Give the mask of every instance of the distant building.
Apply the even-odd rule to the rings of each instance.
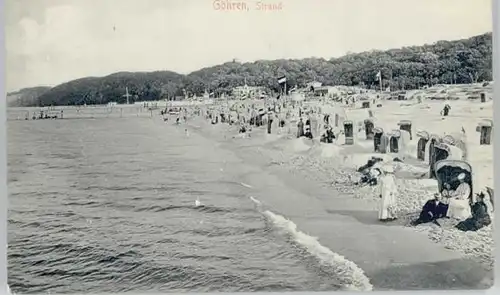
[[[232,95],[236,97],[253,97],[260,96],[266,92],[266,88],[265,87],[255,86],[249,86],[246,84],[243,86],[238,86],[232,89]]]
[[[310,88],[314,89],[322,86],[322,83],[321,82],[313,81],[314,82],[310,82],[306,84],[306,86],[308,89],[312,89]]]
[[[138,101],[134,102],[134,105],[139,106],[141,106],[145,108],[154,108],[163,107],[167,106],[167,102],[166,100],[163,100],[159,101]]]
[[[321,86],[319,87],[315,87],[314,90],[314,95],[317,96],[331,96],[339,93],[339,89],[333,86]]]

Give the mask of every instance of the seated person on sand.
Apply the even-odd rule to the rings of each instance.
[[[280,128],[284,128],[285,126],[285,119],[281,116],[283,115],[280,115],[279,122],[279,126]]]
[[[331,127],[332,126],[326,125],[324,126],[325,130],[321,136],[320,141],[320,142],[327,143],[333,143],[333,141],[335,138],[335,136]]]
[[[358,168],[358,172],[362,173],[366,173],[365,170],[367,170],[367,171],[373,167],[376,163],[381,162],[384,160],[381,158],[372,156],[367,162],[366,164]]]
[[[491,224],[491,219],[488,213],[488,209],[486,204],[484,201],[485,195],[482,191],[481,193],[477,194],[477,199],[475,203],[471,205],[472,217],[468,218],[465,220],[458,223],[455,227],[462,231],[476,231],[482,228]]]
[[[306,125],[305,130],[304,136],[310,139],[313,139],[313,135],[312,134],[310,125]]]
[[[379,166],[375,166],[368,169],[363,170],[363,174],[361,177],[360,181],[355,183],[355,185],[363,184],[367,184],[371,186],[377,185],[378,181],[378,178],[382,173]]]
[[[471,216],[471,210],[469,202],[469,196],[471,192],[471,189],[468,183],[465,182],[465,173],[460,173],[457,178],[460,183],[455,191],[447,190],[447,193],[449,197],[449,207],[447,213],[447,217],[456,219],[463,220]]]
[[[242,123],[240,124],[239,133],[246,133],[247,129],[246,131],[246,126]]]
[[[433,222],[439,225],[436,220],[440,218],[445,217],[448,209],[448,205],[441,202],[442,197],[439,193],[435,193],[433,199],[427,201],[424,205],[418,219],[410,223],[415,226],[421,224],[426,223]]]

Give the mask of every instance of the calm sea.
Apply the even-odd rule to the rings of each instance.
[[[241,175],[250,172],[238,157],[224,150],[213,137],[194,131],[187,137],[183,127],[163,122],[161,118],[129,117],[119,118],[13,121],[8,121],[8,183],[9,187],[8,252],[9,284],[13,292],[26,293],[49,292],[57,293],[147,291],[177,292],[192,291],[288,291],[335,290],[339,288],[338,281],[313,258],[294,244],[288,236],[268,222],[251,201],[248,189],[241,185]],[[197,198],[204,206],[194,206]]]

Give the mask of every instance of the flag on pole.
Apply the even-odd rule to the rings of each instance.
[[[381,77],[381,71],[378,71],[377,75],[376,73],[376,79],[380,79]]]
[[[283,77],[278,78],[278,82],[279,84],[283,84],[286,83],[287,79],[286,81],[286,76],[281,76]]]

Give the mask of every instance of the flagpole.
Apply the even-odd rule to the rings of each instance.
[[[285,80],[284,89],[284,95],[283,99],[286,103],[287,98],[287,94],[286,89],[287,91],[287,84]]]
[[[380,89],[380,93],[382,93],[382,86],[383,88],[382,83],[382,78],[381,71],[379,71],[379,81],[380,87],[379,85]]]

